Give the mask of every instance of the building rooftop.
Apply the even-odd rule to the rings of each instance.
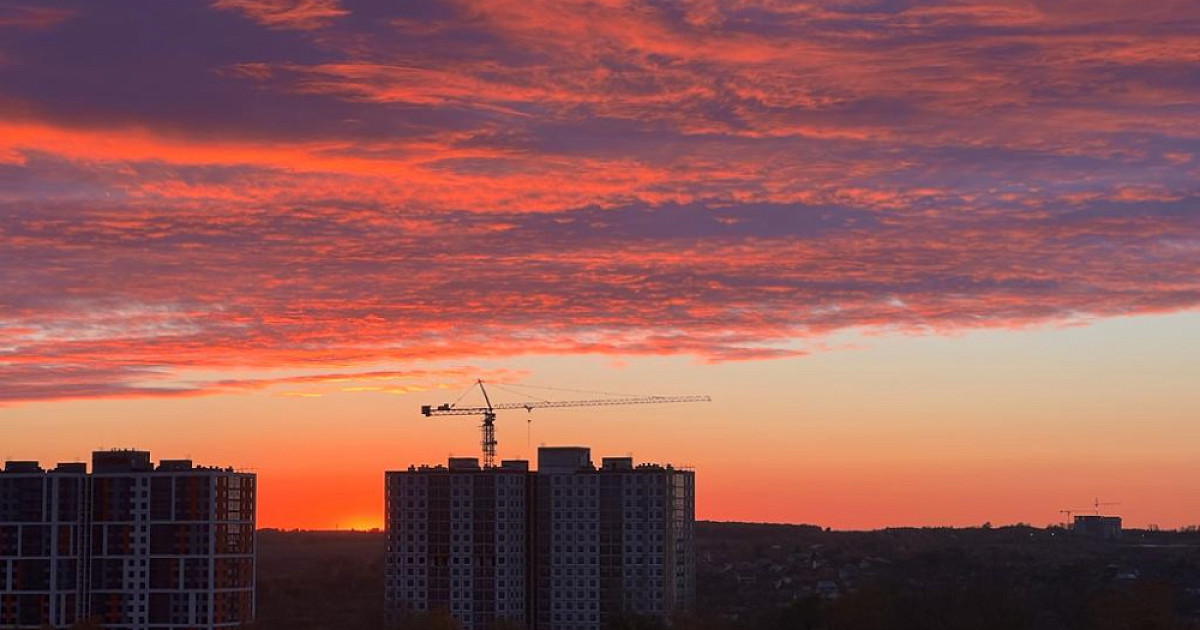
[[[198,471],[234,473],[238,471],[232,467],[196,466],[191,459],[163,459],[156,467],[150,457],[150,452],[136,449],[113,449],[92,452],[92,474],[149,473],[163,472],[168,473]],[[44,469],[37,460],[8,460],[0,470],[0,474],[88,474],[88,465],[83,462],[60,462],[51,470]]]
[[[44,472],[38,461],[31,461],[11,460],[5,462],[4,473],[39,473]]]
[[[633,456],[603,457],[599,469],[592,462],[590,448],[579,446],[544,446],[538,448],[537,473],[552,474],[590,472],[609,473],[613,472],[646,473],[679,470],[688,470],[691,468],[653,463],[640,463],[635,465]],[[449,457],[446,464],[412,464],[407,467],[406,472],[482,472],[490,470],[506,472],[531,472],[530,461],[522,459],[502,460],[499,466],[491,469],[482,468],[478,457],[457,457]]]

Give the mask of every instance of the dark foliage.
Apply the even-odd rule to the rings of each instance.
[[[1070,538],[1063,530],[1008,527],[962,529],[899,529],[870,532],[832,532],[811,526],[699,523],[697,529],[697,611],[668,621],[628,614],[613,621],[604,630],[834,630],[1200,630],[1200,536],[1195,533],[1132,533],[1122,543],[1100,543]],[[446,614],[411,615],[388,627],[383,614],[383,538],[379,533],[265,531],[259,535],[259,621],[248,630],[459,630]],[[521,630],[511,624],[502,624],[493,630]]]

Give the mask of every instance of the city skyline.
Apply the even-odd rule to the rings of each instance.
[[[711,395],[711,404],[505,413],[496,420],[499,458],[532,457],[539,444],[590,444],[596,454],[695,466],[698,519],[811,523],[838,528],[1055,522],[1101,497],[1132,527],[1200,524],[1200,310],[1199,82],[1200,8],[1194,2],[861,0],[813,1],[310,0],[26,1],[0,3],[0,458],[80,462],[95,448],[132,447],[257,470],[260,527],[382,527],[381,471],[478,453],[476,418],[421,418],[420,405],[449,403],[475,380],[646,395]]]

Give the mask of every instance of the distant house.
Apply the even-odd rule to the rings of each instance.
[[[1092,538],[1108,540],[1120,538],[1122,529],[1122,518],[1113,516],[1081,515],[1075,516],[1073,530],[1076,535]]]

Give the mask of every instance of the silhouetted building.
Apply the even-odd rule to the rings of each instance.
[[[540,630],[594,630],[625,614],[663,616],[692,608],[694,596],[694,472],[661,465],[633,465],[632,458],[605,458],[599,470],[591,462],[589,449],[578,447],[542,447],[538,454],[538,471],[531,472],[525,460],[505,461],[497,468],[481,468],[475,458],[451,458],[447,466],[422,466],[386,473],[387,547],[386,604],[392,616],[410,612],[445,610],[467,629],[484,630],[501,618]]]
[[[87,535],[86,515],[89,504],[89,491],[84,464],[61,464],[52,471],[44,471],[37,462],[8,461],[0,475],[0,628],[40,628],[44,623],[55,627],[69,625],[86,617]]]
[[[85,464],[62,464],[47,473],[35,463],[9,461],[0,477],[0,627],[39,628],[44,624],[59,626],[92,617],[111,630],[165,630],[233,628],[253,619],[255,574],[255,475],[226,469],[193,466],[189,460],[164,460],[155,468],[146,451],[122,450],[93,453],[93,473],[87,474]]]
[[[1122,521],[1121,517],[1092,515],[1077,515],[1074,519],[1073,531],[1076,535],[1106,540],[1120,538],[1122,529]]]
[[[506,461],[498,468],[482,469],[476,458],[451,458],[447,466],[423,466],[386,474],[387,538],[386,599],[390,612],[425,612],[441,609],[451,612],[464,628],[485,629],[502,617],[523,624],[526,618],[526,584],[528,463]]]

